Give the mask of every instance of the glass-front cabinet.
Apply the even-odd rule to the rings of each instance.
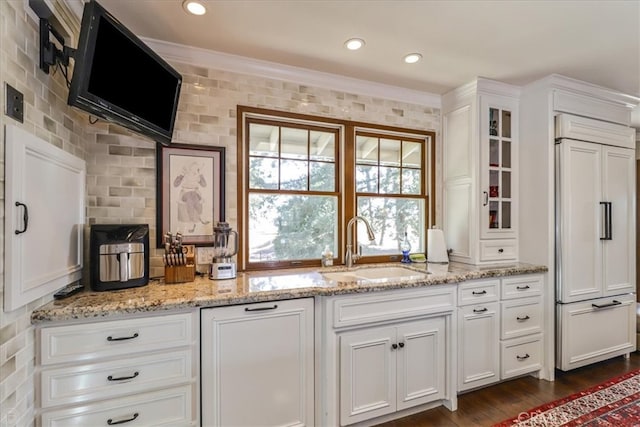
[[[482,96],[480,106],[480,128],[481,162],[480,168],[481,214],[480,222],[481,238],[506,238],[515,237],[516,219],[515,207],[517,186],[515,168],[515,153],[517,138],[517,104],[508,101],[497,97]]]

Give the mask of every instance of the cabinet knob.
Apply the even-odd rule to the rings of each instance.
[[[401,342],[398,344],[400,348],[404,348],[405,344],[404,342]]]
[[[499,250],[498,248],[498,253],[503,253],[504,251],[503,247],[502,249],[501,247]]]
[[[399,346],[395,343],[393,343],[391,347],[392,347],[392,350],[396,350],[398,347]]]

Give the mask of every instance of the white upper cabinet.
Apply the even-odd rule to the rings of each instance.
[[[484,79],[477,81],[443,95],[443,165],[444,196],[443,211],[445,240],[451,251],[451,260],[474,264],[518,261],[518,91],[516,87]]]
[[[85,220],[85,162],[18,127],[7,125],[5,132],[6,177],[5,182],[5,287],[4,310],[11,311],[67,285],[81,278],[83,250],[83,228]]]

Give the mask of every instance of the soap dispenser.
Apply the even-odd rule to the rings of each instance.
[[[400,249],[402,253],[402,257],[401,262],[404,263],[410,263],[412,262],[409,256],[410,250],[411,250],[411,246],[408,239],[408,235],[406,230],[405,229],[404,238],[400,245]]]

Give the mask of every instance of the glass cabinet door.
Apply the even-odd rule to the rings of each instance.
[[[512,190],[513,184],[512,155],[514,128],[513,130],[512,115],[513,109],[495,105],[485,104],[482,116],[485,123],[481,124],[481,139],[483,156],[481,169],[482,177],[482,208],[481,229],[484,237],[500,237],[513,231],[512,215],[513,197]]]

